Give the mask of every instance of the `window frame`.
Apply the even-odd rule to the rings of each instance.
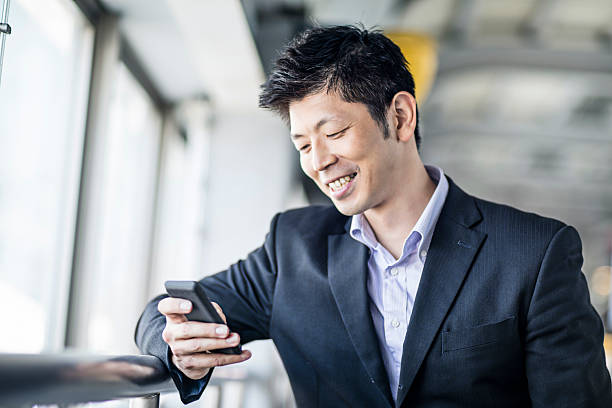
[[[87,272],[84,268],[83,252],[87,252],[88,245],[93,244],[87,240],[90,212],[92,181],[96,179],[104,168],[94,162],[100,148],[95,139],[104,136],[100,126],[108,112],[108,94],[112,86],[112,71],[122,62],[138,83],[145,91],[161,120],[159,134],[151,136],[158,138],[158,154],[156,160],[154,179],[151,227],[152,234],[149,238],[148,247],[146,277],[150,279],[153,254],[154,236],[158,214],[158,199],[164,135],[173,105],[163,98],[144,69],[129,42],[121,32],[119,26],[119,16],[108,11],[95,0],[74,0],[94,25],[95,39],[89,97],[87,118],[79,192],[72,267],[70,277],[70,286],[64,338],[64,346],[68,348],[84,347],[82,332],[85,328],[85,317],[77,311],[84,301],[83,295],[87,289]],[[150,282],[143,282],[143,293],[135,295],[148,296],[147,288]]]

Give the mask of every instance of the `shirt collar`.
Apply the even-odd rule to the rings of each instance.
[[[417,248],[419,252],[428,250],[432,238],[433,232],[441,211],[448,192],[449,187],[448,182],[441,168],[430,165],[425,165],[425,168],[432,181],[437,185],[435,190],[427,205],[410,233],[406,237],[404,244],[403,253],[400,259],[405,256],[407,251],[415,239],[418,241]],[[380,244],[377,240],[367,220],[364,215],[362,213],[352,216],[350,230],[351,237],[367,246],[374,251],[380,249]]]

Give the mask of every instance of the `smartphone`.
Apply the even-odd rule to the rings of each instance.
[[[206,294],[203,286],[195,281],[166,281],[165,286],[167,293],[172,297],[186,299],[192,302],[192,311],[185,315],[188,320],[209,323],[225,324],[223,320],[219,315]],[[240,345],[239,346],[213,350],[216,352],[226,354],[241,354],[242,349]]]

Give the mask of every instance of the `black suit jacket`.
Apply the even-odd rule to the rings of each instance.
[[[278,349],[290,379],[297,403],[301,407],[612,407],[611,379],[605,365],[602,322],[592,306],[582,269],[581,241],[575,229],[557,221],[478,199],[464,193],[449,178],[449,192],[433,235],[405,339],[397,401],[393,401],[369,310],[366,285],[368,249],[348,235],[350,219],[331,207],[314,206],[276,215],[263,246],[227,270],[201,280],[211,298],[222,306],[232,331],[240,333],[243,342],[271,338]],[[139,323],[135,339],[143,352],[155,355],[167,362],[184,402],[198,399],[210,376],[198,381],[190,380],[169,363],[169,351],[161,336],[165,321],[155,308],[161,296],[150,302]]]

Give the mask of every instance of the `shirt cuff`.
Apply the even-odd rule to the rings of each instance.
[[[175,366],[172,361],[172,353],[169,347],[167,347],[167,357],[169,373],[179,393],[180,398],[183,403],[186,404],[193,402],[199,399],[210,380],[213,370],[213,368],[210,369],[206,376],[198,380],[194,380],[188,377]]]

